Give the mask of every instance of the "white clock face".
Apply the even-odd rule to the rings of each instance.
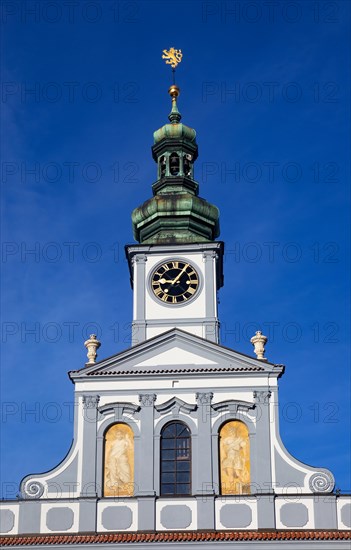
[[[181,304],[193,298],[198,290],[199,286],[199,276],[195,269],[191,264],[184,261],[176,260],[171,260],[162,264],[156,268],[152,275],[151,282],[152,291],[156,298],[165,303],[170,304]]]

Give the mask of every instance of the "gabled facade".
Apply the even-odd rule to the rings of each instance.
[[[84,547],[137,543],[204,545],[233,542],[240,548],[250,543],[253,549],[271,542],[273,548],[347,548],[349,544],[351,498],[334,493],[334,477],[328,469],[305,465],[290,455],[280,439],[278,416],[278,380],[284,372],[284,366],[270,363],[264,357],[265,337],[259,333],[252,339],[257,359],[219,345],[217,293],[223,283],[223,243],[215,241],[219,233],[219,211],[199,196],[193,166],[197,153],[196,132],[182,124],[177,106],[178,87],[171,86],[172,105],[169,123],[154,134],[153,156],[158,165],[158,180],[153,185],[154,197],[133,212],[134,235],[139,244],[126,247],[133,290],[133,344],[130,349],[95,363],[99,343],[93,334],[87,343],[89,361],[84,368],[68,373],[75,387],[74,441],[68,454],[57,467],[47,473],[27,475],[21,482],[21,499],[1,503],[2,546],[57,546],[64,548],[79,544]]]

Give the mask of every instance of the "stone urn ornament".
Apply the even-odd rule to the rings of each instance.
[[[267,343],[268,339],[267,337],[263,335],[261,331],[256,331],[255,335],[249,341],[253,344],[254,348],[254,352],[257,356],[257,359],[264,361],[267,361],[267,358],[264,357],[265,349],[265,344]]]
[[[95,334],[91,334],[88,340],[85,341],[84,344],[88,351],[87,355],[88,359],[87,365],[95,364],[97,355],[97,349],[101,346],[101,342],[97,340],[97,336]]]

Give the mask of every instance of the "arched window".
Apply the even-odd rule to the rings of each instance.
[[[250,493],[250,459],[249,434],[247,426],[241,421],[234,420],[226,423],[221,427],[219,434],[219,466],[220,472],[221,494],[246,494]]]
[[[111,426],[105,433],[104,450],[104,486],[103,495],[116,497],[123,496],[133,496],[134,490],[134,434],[132,429],[126,424],[122,423],[118,423]]]
[[[192,158],[192,155],[186,153],[183,159],[183,167],[184,175],[190,177],[191,177],[192,173],[192,166],[191,162]]]
[[[161,432],[161,447],[160,451],[161,465],[161,469],[160,492],[162,496],[171,495],[191,495],[191,436],[189,428],[183,423],[178,421],[174,421],[166,425]]]
[[[176,176],[179,174],[180,166],[180,160],[178,154],[174,152],[170,156],[170,173],[172,176]]]
[[[161,178],[165,177],[166,173],[166,168],[167,162],[166,155],[165,157],[164,155],[160,157],[159,162],[159,168],[160,166],[159,173],[159,177]]]

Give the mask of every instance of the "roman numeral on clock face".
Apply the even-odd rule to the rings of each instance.
[[[165,262],[155,269],[151,278],[151,288],[154,295],[160,300],[165,303],[174,305],[184,303],[193,297],[197,293],[199,286],[199,277],[194,267],[189,263],[183,260],[170,260]]]

